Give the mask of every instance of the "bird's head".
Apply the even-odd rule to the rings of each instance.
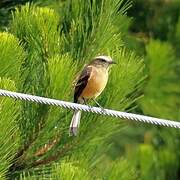
[[[97,58],[96,56],[90,64],[94,65],[95,66],[100,67],[109,68],[110,65],[115,64],[116,64],[116,62],[112,60],[112,58],[108,56],[97,56]]]

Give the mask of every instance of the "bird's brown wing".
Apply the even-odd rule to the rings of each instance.
[[[83,70],[79,77],[77,82],[75,86],[74,98],[74,102],[77,103],[78,101],[78,99],[82,92],[86,86],[88,82],[88,80],[92,71],[92,67],[90,66],[86,66]]]

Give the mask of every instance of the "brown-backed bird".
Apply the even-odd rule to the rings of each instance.
[[[95,99],[101,94],[105,87],[107,83],[108,79],[108,74],[110,65],[115,64],[117,64],[108,56],[97,56],[87,65],[85,66],[80,75],[75,86],[74,97],[74,102],[77,103],[82,103],[86,104],[87,100],[92,99],[95,101],[98,106],[100,106],[96,100]],[[69,131],[70,135],[77,135],[79,124],[80,126],[81,111],[77,110],[75,110],[71,122]]]

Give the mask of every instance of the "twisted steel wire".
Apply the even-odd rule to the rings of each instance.
[[[134,121],[141,122],[163,126],[176,128],[180,128],[180,122],[169,120],[156,118],[147,116],[134,114],[130,113],[122,112],[114,110],[98,108],[99,107],[94,107],[80,104],[53,99],[37,96],[21,93],[14,92],[1,89],[0,90],[0,96],[3,96],[18,99],[43,104],[57,106],[73,110],[78,110],[104,115],[120,118],[129,120]]]

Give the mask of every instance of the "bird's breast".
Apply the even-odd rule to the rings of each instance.
[[[95,98],[101,94],[101,93],[104,89],[107,83],[108,79],[108,71],[106,69],[98,68],[94,68],[93,66],[91,74],[88,80],[88,82],[81,95],[81,97],[88,98]]]

